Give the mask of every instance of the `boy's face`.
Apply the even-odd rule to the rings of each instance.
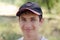
[[[20,26],[24,34],[26,34],[37,33],[39,28],[41,25],[41,21],[39,20],[39,16],[35,14],[30,12],[31,13],[24,14],[24,13],[20,16],[19,20]]]

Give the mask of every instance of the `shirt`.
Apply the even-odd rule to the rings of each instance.
[[[49,40],[47,39],[43,36],[42,38],[41,36],[41,40]],[[23,40],[24,37],[22,37],[17,40]]]

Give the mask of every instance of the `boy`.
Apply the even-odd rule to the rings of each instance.
[[[28,2],[26,3],[19,8],[19,10],[16,15],[17,16],[19,17],[19,24],[23,33],[23,37],[17,40],[48,40],[46,38],[42,37],[38,31],[42,24],[43,19],[42,21],[43,17],[42,19],[42,11],[40,7],[35,3],[31,2]]]

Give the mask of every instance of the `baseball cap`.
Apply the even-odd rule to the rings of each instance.
[[[42,11],[40,7],[39,7],[37,3],[32,2],[28,2],[26,3],[21,6],[16,14],[16,16],[20,16],[23,12],[28,10],[38,15],[42,15]]]

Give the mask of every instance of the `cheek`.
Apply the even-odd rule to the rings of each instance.
[[[32,29],[35,30],[36,28],[36,26],[34,25],[32,25]]]
[[[39,24],[35,23],[32,25],[33,29],[33,30],[37,30],[38,25]]]
[[[21,29],[24,30],[24,26],[21,26]]]
[[[22,22],[19,23],[21,29],[23,30],[24,26]]]
[[[20,27],[23,32],[24,32],[24,28],[25,30],[24,25],[21,25]]]
[[[40,26],[39,22],[37,22],[32,25],[34,25],[33,28],[37,30],[37,28],[38,30]]]

